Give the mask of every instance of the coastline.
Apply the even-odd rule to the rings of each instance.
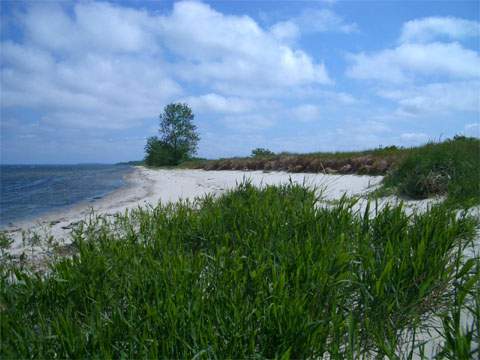
[[[52,168],[53,170],[65,168],[72,171],[78,167],[82,172],[85,167],[88,173],[79,176],[90,176],[88,172],[93,173],[93,176],[97,176],[97,171],[96,166],[99,166],[100,172],[100,179],[117,182],[114,184],[100,186],[84,181],[83,182],[89,190],[88,192],[78,188],[78,182],[74,186],[75,197],[68,193],[72,185],[70,181],[74,178],[59,171],[58,177],[65,178],[62,185],[67,184],[67,188],[60,187],[55,191],[69,195],[64,199],[59,202],[54,200],[50,203],[50,199],[46,200],[48,205],[42,208],[43,202],[37,199],[29,202],[21,201],[22,205],[25,204],[33,205],[34,210],[29,212],[30,209],[14,209],[13,215],[9,207],[13,203],[17,203],[17,201],[11,201],[5,204],[5,208],[1,215],[0,230],[10,232],[16,228],[26,228],[31,227],[35,223],[48,221],[51,218],[56,218],[65,213],[75,212],[82,208],[86,208],[120,190],[130,186],[128,179],[135,169],[132,165],[119,167],[115,163],[114,165],[92,164],[83,164],[65,165],[62,164],[58,165],[5,165],[13,167],[41,169],[46,168]],[[33,197],[39,193],[45,191],[50,191],[56,184],[52,185],[50,184],[48,189],[44,188],[37,189],[35,194],[27,194],[26,198]],[[105,178],[101,172],[105,172],[104,166],[107,172],[115,171],[114,177]],[[43,170],[42,176],[49,177],[57,177],[56,173],[52,174]],[[1,189],[6,193],[10,192],[10,188],[6,187]],[[16,185],[15,182],[10,181],[10,185]],[[42,177],[40,181],[45,181]],[[36,208],[40,205],[39,209]]]
[[[285,184],[291,182],[316,188],[321,198],[321,202],[326,206],[333,201],[340,199],[343,195],[363,197],[354,207],[360,211],[364,210],[368,200],[364,196],[379,186],[383,176],[353,175],[336,175],[317,173],[299,173],[225,170],[215,171],[180,169],[153,169],[140,166],[135,166],[132,172],[125,176],[125,185],[102,198],[91,202],[77,204],[68,209],[49,213],[31,220],[18,221],[2,229],[13,242],[7,252],[16,258],[27,253],[30,262],[40,264],[53,254],[45,245],[50,240],[55,242],[57,248],[69,250],[72,241],[71,232],[75,225],[87,219],[92,213],[109,217],[133,208],[148,206],[154,206],[160,203],[176,202],[182,199],[194,199],[208,194],[217,195],[235,187],[246,180],[257,186]],[[442,199],[438,198],[416,201],[407,201],[391,196],[378,200],[379,205],[403,201],[407,212],[424,211],[431,205]],[[478,206],[474,211],[478,214]]]
[[[323,189],[322,196],[327,200],[337,200],[345,193],[349,196],[362,195],[376,187],[382,180],[382,176],[335,175],[321,174],[251,171],[216,171],[171,169],[151,169],[140,166],[135,166],[132,172],[125,176],[125,185],[101,198],[93,201],[79,203],[69,208],[51,212],[31,219],[16,221],[1,228],[13,241],[9,253],[17,257],[27,251],[35,256],[41,256],[44,251],[38,246],[29,245],[25,244],[25,238],[37,233],[42,239],[52,237],[62,245],[67,246],[71,243],[70,233],[75,224],[86,219],[93,212],[100,215],[111,216],[139,206],[155,205],[159,202],[165,203],[177,201],[181,199],[192,199],[209,194],[218,195],[246,180],[257,186],[286,183],[290,181]]]

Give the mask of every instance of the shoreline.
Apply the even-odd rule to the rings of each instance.
[[[1,229],[13,242],[6,252],[16,258],[27,255],[30,263],[42,265],[47,258],[52,258],[51,243],[63,254],[68,253],[72,243],[71,231],[81,222],[86,220],[92,213],[109,217],[133,208],[149,206],[155,206],[160,202],[164,204],[187,199],[191,200],[209,194],[217,196],[247,180],[256,186],[284,184],[290,182],[316,188],[321,198],[320,203],[327,206],[344,195],[362,197],[378,187],[382,180],[383,176],[353,175],[337,175],[317,173],[300,173],[253,171],[221,170],[214,171],[183,169],[153,169],[135,165],[133,171],[125,175],[125,185],[101,198],[92,202],[77,204],[66,210],[55,211],[31,220],[20,221]],[[379,206],[403,202],[405,211],[409,213],[427,210],[430,205],[440,202],[442,198],[405,201],[394,196],[378,199]],[[355,210],[364,211],[369,199],[364,198],[355,205]],[[472,211],[479,217],[479,206]]]
[[[0,225],[0,231],[9,233],[18,228],[28,228],[39,223],[45,223],[49,221],[55,221],[64,214],[76,213],[82,209],[88,208],[117,192],[130,186],[131,186],[129,179],[131,175],[135,172],[135,167],[129,166],[130,167],[125,174],[122,175],[123,184],[99,194],[82,199],[71,204],[63,205],[58,206],[39,213],[11,220]]]
[[[44,252],[40,246],[25,245],[25,236],[37,234],[44,238],[52,237],[62,245],[67,246],[71,243],[70,232],[74,225],[86,219],[92,211],[96,214],[110,216],[138,206],[156,205],[160,202],[164,203],[175,202],[181,199],[192,199],[209,194],[218,195],[247,179],[257,186],[279,184],[283,184],[290,181],[324,189],[323,195],[326,200],[335,200],[339,198],[345,193],[350,196],[361,195],[371,190],[379,184],[383,177],[379,176],[339,175],[300,173],[228,170],[216,171],[176,169],[152,169],[141,166],[134,166],[134,170],[125,176],[125,185],[117,189],[98,200],[78,203],[67,209],[56,210],[34,218],[13,222],[1,228],[13,241],[9,253],[15,256],[28,252],[40,256]]]

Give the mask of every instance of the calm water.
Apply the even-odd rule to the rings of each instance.
[[[125,165],[0,165],[0,226],[4,226],[13,221],[30,219],[54,210],[62,209],[83,201],[92,201],[102,197],[125,184],[124,176],[131,171],[132,167]]]

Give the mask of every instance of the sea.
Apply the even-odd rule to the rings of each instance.
[[[101,198],[121,187],[126,185],[125,176],[133,171],[133,167],[126,165],[108,165],[90,164],[88,165],[0,165],[0,227],[5,227],[19,221],[32,220],[39,216],[69,208],[79,203],[86,202],[92,202]]]

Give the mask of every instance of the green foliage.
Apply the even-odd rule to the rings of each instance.
[[[166,106],[162,114],[160,114],[160,138],[156,137],[150,137],[147,142],[145,149],[146,153],[145,161],[148,166],[165,166],[176,165],[188,159],[195,154],[198,145],[199,137],[196,126],[193,124],[194,116],[190,108],[187,104],[173,103]]]
[[[396,187],[399,193],[415,199],[427,198],[433,195],[448,195],[448,202],[468,205],[480,202],[480,140],[462,136],[458,136],[452,139],[439,143],[432,142],[421,147],[412,149],[395,170],[385,178],[384,183],[385,187]]]
[[[262,148],[257,148],[252,150],[251,157],[256,158],[260,158],[271,157],[275,155],[276,154],[268,149]]]
[[[167,144],[158,139],[158,137],[154,136],[147,139],[147,143],[145,147],[146,156],[145,157],[145,164],[148,166],[172,166],[176,164],[175,160],[173,156],[173,149]]]
[[[470,289],[471,266],[461,267],[463,247],[471,243],[475,229],[475,221],[440,205],[423,214],[407,216],[401,206],[365,210],[362,214],[354,210],[355,202],[344,198],[335,205],[319,208],[315,192],[300,186],[290,185],[257,189],[246,183],[218,198],[208,196],[193,203],[186,202],[149,208],[140,208],[116,217],[112,225],[103,217],[94,217],[73,232],[78,254],[53,266],[47,277],[41,278],[15,268],[0,270],[0,300],[2,345],[0,352],[2,358],[297,358],[395,358],[403,353],[400,334],[419,325],[422,319],[432,313],[451,309],[457,282]]]
[[[9,249],[13,241],[7,234],[6,232],[2,231],[0,231],[0,250],[5,250]]]
[[[196,151],[199,139],[196,126],[193,124],[194,116],[190,108],[187,104],[173,103],[168,105],[164,108],[164,112],[160,116],[160,129],[161,141],[169,147],[171,148],[172,156],[175,163],[177,164],[193,155]]]

